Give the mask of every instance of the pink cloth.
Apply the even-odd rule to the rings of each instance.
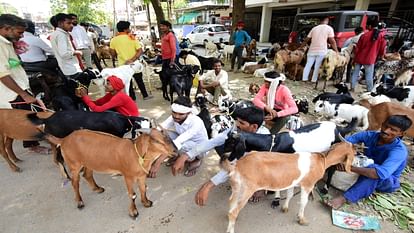
[[[282,117],[294,114],[298,112],[298,109],[290,91],[289,88],[282,84],[278,87],[276,92],[274,109],[278,110],[278,114],[277,112],[278,117]],[[265,97],[267,96],[268,88],[263,84],[253,100],[253,104],[259,108],[263,110],[266,105],[266,101],[264,101]]]
[[[328,38],[332,37],[333,39],[334,35],[334,32],[332,27],[328,25],[324,24],[320,24],[320,25],[313,27],[309,33],[307,37],[311,38],[311,43],[308,52],[311,53],[322,53],[326,54],[327,52],[327,42]]]

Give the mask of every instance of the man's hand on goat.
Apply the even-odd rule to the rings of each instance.
[[[159,160],[158,160],[151,166],[148,176],[150,178],[155,178],[160,167],[162,160],[160,163]]]
[[[75,90],[75,95],[79,97],[82,97],[87,95],[88,94],[86,89],[82,87],[80,87]]]
[[[195,196],[195,200],[196,204],[200,206],[204,206],[207,202],[209,193],[210,191],[214,186],[214,184],[209,180],[208,182],[204,183],[200,189],[198,191]]]
[[[175,176],[179,173],[183,171],[185,164],[185,163],[188,159],[189,158],[187,154],[181,154],[175,162],[173,166],[172,167],[172,174]]]

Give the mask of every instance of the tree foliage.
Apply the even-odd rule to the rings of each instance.
[[[7,3],[1,2],[0,3],[0,14],[5,14],[5,13],[9,14],[13,14],[17,15],[18,14],[18,10],[13,6]]]
[[[103,12],[105,0],[50,0],[52,9],[52,13],[55,14],[62,12],[69,13],[73,13],[78,15],[78,22],[91,22],[99,24],[105,24],[110,20],[109,15],[107,15],[104,10]]]

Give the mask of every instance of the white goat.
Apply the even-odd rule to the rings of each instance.
[[[231,56],[232,56],[233,52],[235,46],[233,45],[225,45],[223,49],[223,53],[225,61],[226,60],[230,60]]]
[[[408,85],[408,84],[411,79],[413,75],[413,71],[411,70],[407,70],[397,77],[395,82],[395,86],[404,86]]]
[[[101,71],[101,74],[103,78],[104,79],[100,79],[94,80],[95,84],[96,84],[100,87],[101,91],[106,81],[106,80],[109,76],[114,75],[121,79],[126,87],[124,89],[125,93],[129,94],[129,90],[130,84],[132,77],[135,73],[140,73],[143,71],[144,67],[138,60],[128,65],[124,65],[114,68],[106,68]]]
[[[315,112],[320,113],[326,116],[331,117],[335,117],[343,118],[345,121],[350,122],[352,121],[352,118],[357,118],[359,127],[356,129],[363,130],[367,129],[369,125],[368,118],[368,114],[369,110],[365,107],[359,105],[343,104],[332,104],[327,101],[318,100],[315,104]]]

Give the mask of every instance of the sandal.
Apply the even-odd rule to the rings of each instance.
[[[201,165],[202,164],[202,160],[198,160],[199,162],[194,161],[190,163],[186,171],[184,172],[184,176],[189,177],[193,176],[197,173],[198,169]],[[196,163],[196,165],[194,165],[192,164]]]
[[[173,165],[174,165],[175,161],[177,160],[178,156],[170,158],[165,162],[165,164],[168,168],[169,167]]]

